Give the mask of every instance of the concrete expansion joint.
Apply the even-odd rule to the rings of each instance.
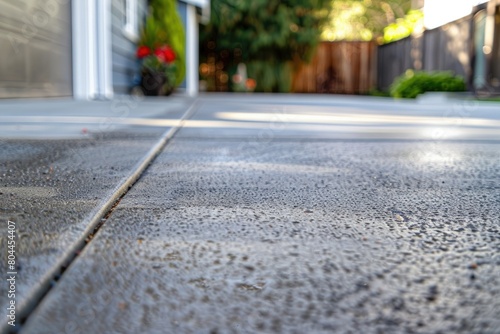
[[[128,176],[125,177],[109,195],[108,197],[102,200],[88,217],[84,223],[86,227],[79,239],[72,245],[68,249],[60,259],[42,279],[39,285],[31,295],[27,297],[25,302],[19,306],[18,310],[19,324],[14,328],[7,328],[6,321],[0,328],[0,332],[9,333],[19,333],[31,314],[36,309],[51,290],[55,287],[66,271],[77,258],[83,252],[116,209],[122,199],[140,178],[179,130],[183,127],[184,122],[191,117],[198,107],[198,101],[196,98],[182,116],[178,125],[168,129],[155,144],[132,169]]]

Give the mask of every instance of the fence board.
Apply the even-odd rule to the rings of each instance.
[[[292,91],[299,93],[322,93],[345,94],[363,94],[368,92],[375,87],[376,73],[376,63],[372,60],[376,59],[376,45],[372,42],[322,42],[318,47],[317,51],[310,64],[303,65],[295,72],[292,85]]]
[[[380,90],[387,90],[396,77],[402,74],[409,69],[416,70],[437,71],[451,71],[468,79],[471,72],[470,51],[472,38],[470,30],[472,16],[469,16],[464,18],[450,23],[436,29],[425,31],[422,36],[414,37],[409,37],[389,44],[378,46],[377,85]]]

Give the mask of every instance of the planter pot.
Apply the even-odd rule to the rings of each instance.
[[[164,73],[160,72],[156,72],[144,70],[142,73],[141,85],[144,95],[149,96],[163,96],[172,94],[173,89]]]

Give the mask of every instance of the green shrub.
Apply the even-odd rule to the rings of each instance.
[[[155,38],[158,44],[167,44],[172,47],[177,56],[176,65],[176,72],[177,85],[181,84],[185,77],[186,60],[185,49],[185,34],[181,19],[176,8],[176,0],[150,0],[150,6],[152,13],[150,20],[155,22],[146,22],[146,29],[150,24],[152,29],[149,29],[149,37],[147,33],[143,33],[143,38],[151,39],[151,37]]]
[[[249,61],[248,68],[249,77],[253,78],[257,78],[256,83],[256,90],[260,92],[288,92],[291,90],[292,80],[292,66],[291,62],[288,62],[272,60],[263,61],[259,60]]]
[[[392,97],[401,98],[414,98],[423,93],[436,91],[449,92],[454,92],[465,91],[466,87],[464,79],[459,76],[455,76],[450,72],[427,72],[421,71],[413,72],[412,70],[408,70],[405,74],[395,79],[390,88],[390,93]]]

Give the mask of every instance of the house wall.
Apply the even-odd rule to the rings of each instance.
[[[124,28],[126,20],[126,0],[112,0],[111,16],[112,26],[112,64],[113,88],[115,94],[128,94],[134,83],[134,79],[139,73],[139,64],[136,58],[136,42],[124,33]],[[141,26],[147,13],[147,0],[137,0],[138,4],[139,26]]]

